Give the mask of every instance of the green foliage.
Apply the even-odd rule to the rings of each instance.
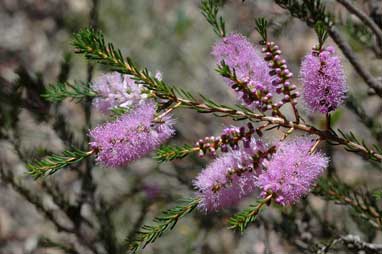
[[[76,52],[79,53],[84,54],[87,59],[94,60],[111,68],[116,71],[133,76],[136,81],[144,85],[147,89],[151,91],[151,96],[168,100],[173,103],[181,102],[181,106],[184,107],[193,109],[200,113],[213,113],[217,116],[222,117],[230,117],[238,120],[262,116],[260,115],[255,115],[251,110],[241,106],[236,106],[244,111],[239,112],[237,108],[219,104],[204,96],[200,95],[203,100],[198,100],[190,92],[166,84],[165,82],[152,77],[147,69],[139,70],[130,58],[126,58],[126,62],[124,59],[119,49],[117,49],[110,43],[106,44],[102,33],[93,29],[87,28],[75,34],[73,43],[76,48]]]
[[[194,147],[187,144],[186,145],[180,146],[176,146],[172,147],[168,146],[163,146],[159,149],[157,150],[156,154],[155,159],[161,162],[170,161],[176,159],[180,159],[195,151],[198,151]]]
[[[372,192],[373,197],[377,200],[381,200],[382,198],[382,190],[376,190]]]
[[[288,10],[292,16],[300,19],[306,22],[309,26],[314,27],[316,23],[320,21],[323,24],[328,27],[333,26],[333,18],[326,10],[325,6],[321,0],[311,0],[307,1],[303,0],[274,0],[279,6],[283,8]]]
[[[314,24],[314,29],[317,35],[319,43],[318,48],[318,50],[320,50],[322,49],[324,44],[328,37],[327,26],[321,21],[317,21],[315,25]]]
[[[128,250],[132,253],[136,252],[141,248],[145,248],[146,244],[152,243],[158,238],[162,236],[162,234],[168,230],[172,230],[175,226],[179,219],[192,212],[196,208],[199,203],[199,198],[189,198],[191,199],[184,200],[181,204],[162,213],[162,215],[155,218],[154,221],[154,225],[144,225],[135,235],[132,239],[127,239],[127,244]]]
[[[128,111],[129,113],[129,109],[124,107],[116,107],[111,110],[112,112],[112,116],[115,120],[116,119],[121,116],[127,113]]]
[[[347,108],[351,110],[352,112],[356,114],[359,119],[370,131],[374,137],[378,140],[382,140],[382,127],[378,120],[368,115],[364,108],[362,107],[361,102],[362,100],[367,98],[358,98],[358,99],[353,95],[349,93],[347,96],[346,103]]]
[[[83,160],[91,155],[95,152],[94,150],[88,151],[83,151],[76,149],[73,151],[64,150],[63,155],[51,155],[41,160],[33,162],[27,165],[28,171],[27,173],[37,179],[44,176],[53,174],[59,170],[72,164],[77,163]]]
[[[256,27],[255,27],[258,32],[262,38],[263,41],[267,41],[267,32],[268,22],[265,18],[261,17],[262,18],[258,18],[254,21],[256,22]]]
[[[342,145],[345,145],[345,150],[352,152],[358,153],[359,149],[353,146],[349,141],[363,147],[365,151],[365,156],[369,159],[376,161],[380,161],[380,160],[377,156],[382,154],[382,149],[379,145],[375,144],[372,145],[373,149],[368,146],[365,142],[365,141],[360,139],[355,136],[353,132],[346,133],[338,128],[338,131],[343,138],[348,142]]]
[[[58,102],[63,100],[67,98],[71,98],[76,101],[80,101],[88,97],[95,97],[96,93],[92,90],[89,84],[71,84],[68,82],[64,82],[66,83],[57,83],[56,85],[52,85],[47,88],[44,94],[42,94],[42,97],[51,102]]]
[[[40,247],[47,248],[52,248],[63,251],[64,253],[69,254],[78,254],[78,252],[72,247],[74,246],[68,246],[64,244],[57,242],[53,241],[50,239],[45,237],[41,237],[38,242],[38,246]]]
[[[212,26],[215,33],[220,37],[225,37],[226,35],[225,27],[225,23],[222,17],[218,17],[219,5],[219,1],[217,0],[202,0],[201,3],[201,11],[203,15],[206,19],[208,23]]]
[[[270,201],[271,196],[266,197],[268,198],[258,200],[257,202],[241,212],[236,214],[228,220],[230,230],[231,229],[236,230],[243,232],[249,225],[250,224],[254,222],[264,206],[266,204]]]
[[[366,47],[372,47],[373,43],[373,36],[372,32],[370,32],[367,26],[360,22],[355,22],[353,18],[349,18],[345,21],[340,23],[341,26],[346,35],[347,39],[347,40],[351,46],[352,50],[353,48],[355,52],[363,50]]]
[[[101,64],[105,65],[115,71],[125,74],[132,75],[137,82],[143,84],[148,89],[154,92],[156,97],[166,99],[175,97],[175,93],[174,88],[168,86],[162,81],[157,79],[151,75],[147,69],[139,70],[135,63],[129,58],[124,59],[120,50],[115,48],[112,43],[106,43],[102,33],[91,28],[87,28],[75,34],[73,44],[75,48],[75,53],[84,54],[87,59],[96,61]]]
[[[382,212],[378,206],[376,202],[376,198],[368,191],[355,190],[355,188],[344,183],[340,181],[336,178],[327,179],[321,178],[313,192],[315,194],[323,197],[328,200],[334,201],[339,204],[350,206],[354,210],[355,214],[371,223],[375,227],[382,230]]]

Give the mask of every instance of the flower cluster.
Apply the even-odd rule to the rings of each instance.
[[[130,108],[136,105],[139,105],[144,102],[147,98],[147,94],[142,91],[143,86],[141,84],[137,84],[129,75],[126,75],[115,72],[111,73],[105,74],[96,79],[92,84],[92,89],[96,92],[98,96],[94,100],[93,104],[96,109],[103,113],[107,113],[111,110],[116,107]]]
[[[243,198],[251,194],[256,188],[256,174],[259,170],[258,167],[261,163],[254,164],[254,156],[265,151],[265,147],[263,143],[252,139],[249,146],[246,148],[241,148],[238,150],[233,150],[224,154],[216,159],[205,169],[199,174],[194,182],[194,186],[198,191],[198,195],[201,199],[199,206],[200,210],[207,212],[214,211],[234,205]]]
[[[174,134],[173,122],[169,116],[164,120],[155,122],[155,104],[151,101],[146,101],[127,114],[122,116],[114,122],[106,123],[91,130],[89,134],[91,139],[90,146],[97,151],[97,160],[106,166],[115,167],[125,166],[130,162],[139,158],[157,148]]]
[[[327,166],[328,162],[327,157],[318,152],[313,153],[311,150],[315,143],[308,137],[299,137],[286,141],[282,142],[276,147],[267,145],[261,141],[256,140],[252,137],[250,143],[245,146],[232,147],[228,152],[217,158],[205,169],[199,174],[194,183],[195,186],[201,199],[200,210],[207,212],[214,211],[234,205],[240,200],[259,189],[264,197],[270,194],[272,194],[276,202],[282,205],[289,205],[294,203],[309,192],[312,186]],[[239,129],[231,128],[228,130],[236,132]]]
[[[294,203],[309,192],[312,185],[321,174],[328,164],[328,159],[322,154],[318,152],[310,155],[310,150],[314,143],[309,137],[299,137],[287,142],[281,142],[274,156],[268,161],[264,162],[266,170],[259,175],[256,182],[257,186],[261,188],[265,197],[269,193],[274,193],[276,202],[282,205],[289,205]]]
[[[97,92],[97,96],[94,101],[94,107],[100,111],[106,113],[112,109],[118,107],[128,108],[129,111],[113,122],[109,122],[97,127],[89,132],[89,135],[91,140],[90,145],[96,152],[97,156],[96,160],[106,166],[115,167],[125,166],[131,162],[143,156],[157,148],[174,134],[174,121],[170,114],[166,114],[157,119],[156,114],[156,105],[154,101],[148,97],[144,90],[142,85],[137,83],[127,75],[120,74],[115,72],[100,76],[93,84],[93,89]],[[161,79],[160,73],[157,73],[156,78]]]
[[[327,113],[334,110],[344,101],[347,90],[344,73],[340,58],[335,55],[335,51],[333,47],[328,47],[320,52],[313,50],[312,53],[307,55],[304,59],[301,65],[300,75],[304,86],[303,95],[305,102],[309,109],[315,112]]]
[[[238,97],[243,104],[264,111],[272,108],[272,91],[274,91],[272,84],[273,79],[269,74],[270,70],[265,61],[261,58],[252,44],[243,36],[239,34],[231,34],[217,42],[214,47],[212,53],[216,59],[217,63],[221,64],[223,60],[225,64],[234,70],[237,80],[226,79],[227,83],[237,92]]]

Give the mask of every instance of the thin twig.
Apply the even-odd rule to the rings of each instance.
[[[380,42],[381,40],[382,42],[382,31],[374,21],[366,14],[360,10],[349,1],[347,0],[337,0],[337,2],[338,2],[344,6],[347,10],[356,16],[367,26],[372,30]]]
[[[308,133],[317,135],[324,140],[336,142],[342,145],[350,146],[358,151],[362,154],[366,156],[374,156],[378,161],[382,162],[382,155],[372,150],[370,152],[363,146],[355,143],[346,139],[340,137],[330,131],[324,130],[320,130],[312,126],[302,123],[298,123],[286,120],[279,117],[266,116],[264,115],[251,112],[245,112],[238,110],[229,108],[219,107],[210,107],[206,104],[180,98],[177,98],[177,101],[181,101],[183,105],[213,113],[215,112],[228,114],[234,117],[242,117],[250,119],[255,119],[260,121],[267,122],[284,127],[289,129],[292,128],[300,130]]]
[[[378,244],[368,243],[361,240],[359,236],[349,234],[349,235],[342,236],[336,239],[334,239],[328,244],[324,246],[316,252],[319,254],[328,253],[328,251],[332,248],[338,243],[343,243],[348,249],[365,252],[366,253],[375,253],[377,254],[382,253],[382,244]]]

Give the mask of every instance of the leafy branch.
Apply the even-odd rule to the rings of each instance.
[[[226,35],[225,27],[225,23],[222,17],[218,17],[219,5],[217,0],[202,0],[201,5],[201,11],[203,15],[206,19],[209,24],[212,25],[214,32],[220,37],[225,37]]]
[[[268,21],[264,18],[259,18],[255,20],[256,24],[256,29],[262,38],[263,41],[267,41],[267,33]]]
[[[49,86],[46,90],[44,94],[42,94],[42,97],[51,102],[58,102],[63,100],[67,98],[71,98],[74,100],[79,101],[88,97],[94,97],[98,95],[91,89],[91,87],[87,84],[80,84],[74,85],[67,82],[65,83],[58,83],[54,85]]]
[[[382,153],[367,149],[362,145],[340,137],[336,133],[325,130],[320,130],[312,126],[302,123],[289,121],[281,117],[267,116],[263,114],[255,113],[249,109],[243,106],[231,107],[217,103],[206,97],[201,95],[202,100],[198,100],[189,92],[167,85],[166,83],[151,76],[147,69],[139,70],[137,66],[127,57],[125,62],[120,50],[114,48],[110,42],[106,45],[102,33],[91,29],[85,29],[75,35],[74,44],[76,48],[76,52],[84,54],[89,60],[94,60],[111,67],[114,70],[134,76],[134,78],[152,92],[153,96],[168,100],[169,102],[176,103],[180,102],[182,107],[193,109],[201,113],[212,113],[222,117],[230,117],[236,120],[241,120],[246,119],[264,122],[295,130],[300,130],[312,134],[318,135],[324,140],[335,142],[342,145],[349,146],[355,151],[363,155],[368,155],[372,154],[374,159],[381,162],[382,160]]]
[[[168,230],[172,230],[175,226],[179,219],[192,212],[196,208],[199,203],[199,198],[189,198],[191,199],[184,200],[183,204],[181,204],[164,212],[161,216],[156,217],[154,220],[155,225],[144,225],[135,235],[133,239],[127,239],[127,247],[130,252],[133,253],[137,252],[139,248],[145,248],[149,243],[153,243],[157,238],[161,237],[164,232]]]
[[[345,150],[349,151],[350,152],[358,152],[359,148],[354,148],[353,144],[357,144],[358,146],[362,146],[365,152],[364,155],[368,158],[375,161],[380,161],[379,155],[382,154],[382,147],[379,146],[375,144],[372,145],[373,149],[372,149],[366,144],[364,140],[361,140],[355,136],[353,132],[346,133],[338,128],[338,131],[342,137],[348,141],[348,143],[344,144],[345,146]]]
[[[156,154],[155,159],[161,162],[170,161],[175,159],[179,159],[183,158],[189,154],[193,152],[197,151],[200,149],[198,147],[194,147],[190,145],[186,144],[187,145],[171,147],[169,146],[163,146],[159,149],[157,150]]]
[[[46,237],[42,236],[38,241],[38,245],[39,247],[48,248],[54,248],[62,251],[67,254],[79,254],[79,252],[75,250],[74,246],[70,245],[65,245],[65,244],[53,241],[50,239]]]
[[[255,204],[251,205],[250,207],[239,213],[230,218],[228,223],[230,224],[229,228],[235,230],[242,232],[248,227],[248,225],[254,222],[264,206],[264,205],[269,204],[273,196],[274,195],[270,194],[268,196],[263,199],[258,200]]]
[[[333,17],[327,12],[324,4],[319,0],[311,0],[307,1],[295,0],[274,0],[278,5],[283,8],[289,10],[292,16],[300,19],[306,22],[309,26],[313,27],[319,20],[323,24],[329,27],[333,25]]]
[[[381,229],[382,227],[382,211],[378,207],[376,203],[376,198],[368,192],[366,193],[354,190],[346,184],[341,182],[337,179],[321,179],[313,193],[317,195],[323,196],[325,199],[337,202],[337,203],[350,206],[355,210],[357,214],[371,223],[375,227]]]
[[[319,43],[317,50],[321,51],[320,50],[324,47],[323,46],[328,37],[328,33],[326,25],[325,25],[320,21],[319,21],[314,25],[314,29],[317,35]]]
[[[129,58],[124,59],[120,50],[119,49],[115,49],[112,43],[106,43],[102,33],[91,28],[87,28],[75,34],[73,44],[75,48],[75,53],[84,54],[88,60],[92,60],[109,67],[113,70],[117,71],[121,73],[131,75],[135,78],[137,82],[143,84],[148,89],[154,92],[156,97],[165,99],[172,98],[176,98],[175,93],[175,89],[166,85],[163,81],[151,76],[147,69],[139,70],[133,61]]]
[[[41,160],[37,161],[37,160],[27,165],[28,171],[27,173],[37,179],[44,176],[53,174],[57,171],[63,168],[79,162],[90,156],[95,153],[95,150],[87,151],[83,151],[76,149],[73,151],[64,150],[63,155],[51,155]]]

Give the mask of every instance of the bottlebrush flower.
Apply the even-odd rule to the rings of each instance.
[[[97,151],[97,161],[109,167],[116,167],[125,166],[132,161],[142,157],[153,150],[157,148],[174,134],[173,121],[170,116],[162,119],[158,123],[154,122],[155,106],[154,102],[150,101],[144,103],[139,105],[128,113],[122,116],[114,122],[107,123],[91,130],[89,135],[91,139],[90,146]]]
[[[243,36],[239,34],[231,34],[223,38],[215,44],[212,53],[216,59],[217,63],[219,64],[224,60],[225,64],[235,71],[238,80],[248,83],[247,85],[251,92],[264,94],[268,100],[272,96],[271,92],[275,89],[272,85],[273,78],[269,74],[270,70],[267,63],[265,61],[257,52],[253,45]],[[237,93],[239,98],[244,104],[249,105],[253,103],[247,95],[239,91]],[[228,85],[232,86],[234,83],[226,78]],[[258,105],[261,101],[257,101],[256,107],[260,107],[263,105]]]
[[[305,101],[307,105],[311,110],[316,112],[327,113],[336,109],[344,100],[346,95],[347,89],[344,72],[340,58],[334,54],[334,50],[332,47],[328,47],[319,53],[313,52],[305,57],[301,65],[300,75],[304,86],[303,95]]]
[[[309,152],[314,143],[309,137],[299,137],[292,140],[282,142],[279,146],[276,152],[270,160],[264,162],[266,170],[258,176],[257,184],[263,191],[262,195],[266,196],[268,192],[272,192],[276,198],[276,202],[282,205],[288,205],[294,203],[309,192],[311,187],[328,165],[328,158],[319,152],[310,155]]]
[[[129,108],[135,105],[139,105],[145,101],[148,95],[142,92],[142,85],[137,83],[127,75],[125,75],[115,72],[111,73],[105,74],[97,78],[92,84],[92,89],[96,92],[98,96],[94,99],[93,104],[96,109],[103,113],[106,113],[112,109],[116,107],[120,107]]]
[[[258,169],[253,167],[262,163],[255,163],[253,158],[259,151],[263,151],[265,147],[263,143],[258,142],[253,139],[249,148],[244,148],[226,153],[216,159],[198,175],[194,182],[195,188],[199,191],[197,195],[201,198],[199,209],[208,212],[214,211],[231,206],[237,203],[243,198],[251,194],[256,189],[256,174]]]

